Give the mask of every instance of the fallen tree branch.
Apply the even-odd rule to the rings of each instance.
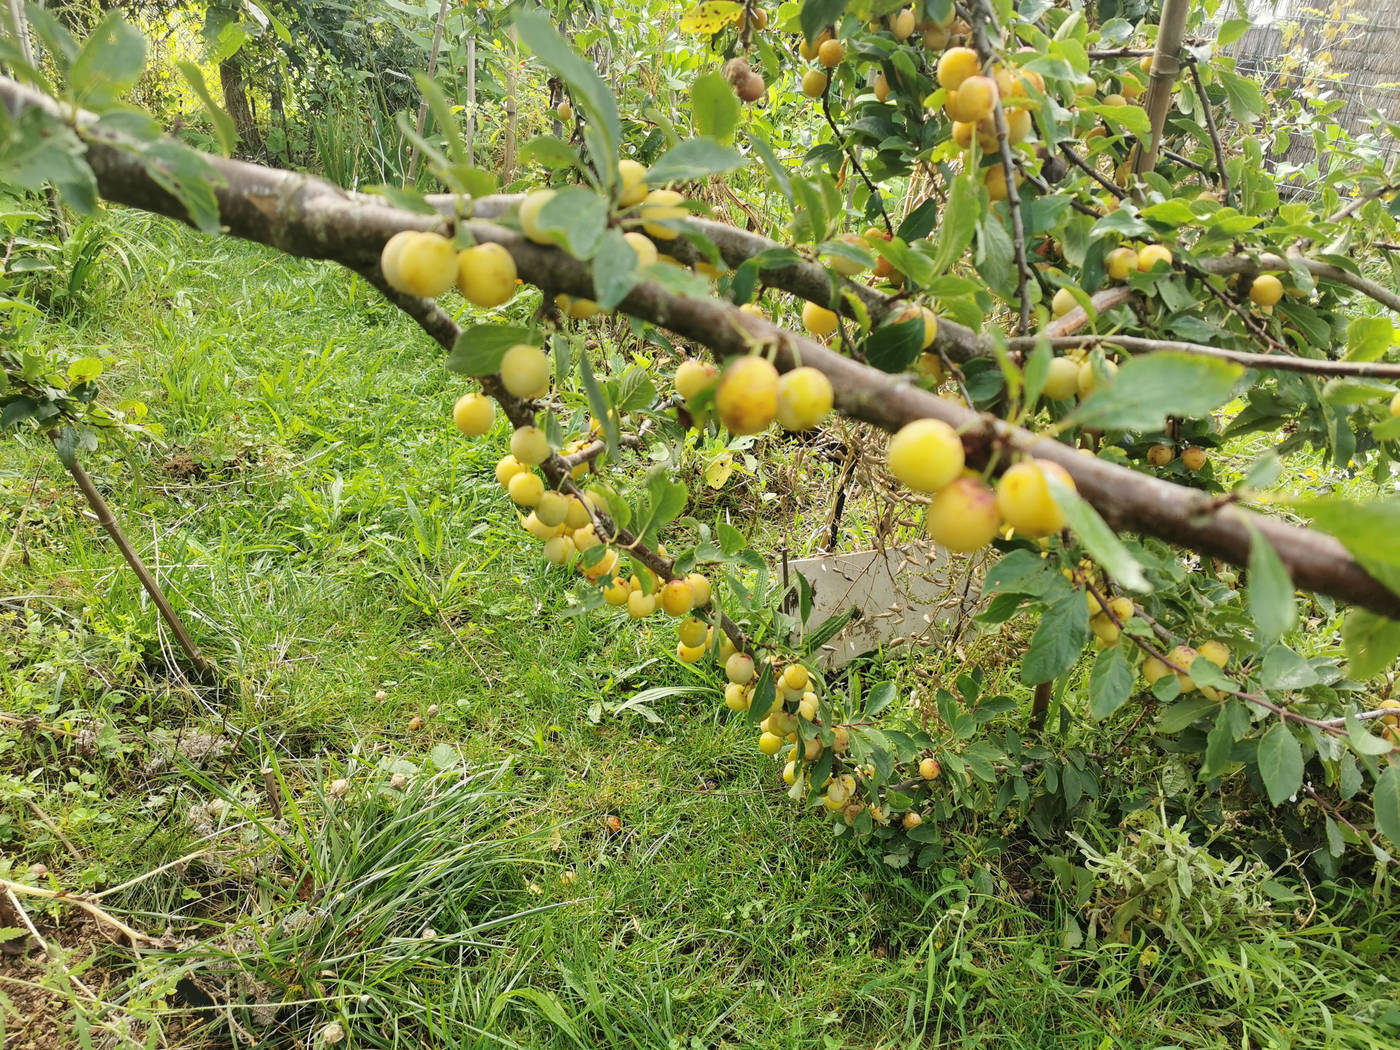
[[[918,418],[938,418],[959,430],[970,465],[1006,464],[1010,452],[1056,461],[1070,474],[1079,492],[1115,530],[1143,532],[1237,565],[1247,565],[1252,535],[1257,533],[1273,546],[1296,586],[1360,605],[1387,617],[1400,618],[1400,597],[1371,575],[1335,537],[1217,502],[1207,493],[1173,484],[1079,453],[1076,449],[976,412],[839,354],[814,341],[715,300],[684,298],[643,280],[622,300],[618,309],[709,347],[720,358],[749,353],[754,346],[767,346],[780,371],[808,364],[827,374],[836,392],[838,410],[890,432]],[[388,237],[401,229],[442,229],[444,219],[354,198],[322,179],[209,157],[223,184],[212,187],[227,232],[303,257],[333,260],[368,274],[382,287],[377,258]],[[150,176],[139,154],[88,130],[85,154],[106,199],[189,222],[185,207]],[[478,241],[500,243],[512,253],[520,276],[550,292],[595,298],[590,265],[555,248],[537,245],[495,223],[472,219],[461,224]],[[456,324],[434,303],[391,292],[394,300],[444,347],[455,342]],[[12,105],[57,105],[10,82],[0,81],[0,97]],[[497,377],[486,376],[482,388],[499,395],[508,413],[525,421],[527,408],[500,389]],[[660,558],[647,566],[669,577],[671,564]],[[563,472],[563,462],[552,456],[547,471]]]

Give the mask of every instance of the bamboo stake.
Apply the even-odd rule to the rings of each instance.
[[[1175,81],[1181,69],[1180,50],[1182,45],[1190,0],[1164,0],[1145,104],[1150,120],[1150,136],[1145,148],[1141,139],[1134,149],[1132,169],[1136,174],[1151,170],[1155,165],[1162,138],[1165,121],[1170,108]]]
[[[442,0],[436,20],[430,51],[427,70],[427,75],[430,80],[436,76],[438,56],[443,35],[445,22],[450,0]],[[429,106],[426,96],[420,102],[417,115],[416,127],[419,138],[424,134]],[[411,185],[415,182],[421,155],[416,143],[411,152],[407,182]]]

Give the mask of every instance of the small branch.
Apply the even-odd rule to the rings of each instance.
[[[853,168],[862,179],[876,203],[887,231],[892,238],[894,234],[894,228],[884,206],[883,198],[878,188],[865,171],[854,151],[843,136],[830,111],[829,101],[831,80],[829,75],[821,97],[821,106],[823,115],[837,141],[849,159]]]
[[[1011,342],[1019,346],[1029,339],[1032,349],[1039,338],[1057,339],[1071,336],[1089,322],[1088,312],[1081,306],[1076,305],[1072,310],[1051,322],[1040,336],[1025,336],[1012,338]],[[1136,293],[1129,285],[1115,285],[1095,293],[1090,300],[1097,314],[1118,306],[1132,299]]]
[[[82,909],[100,922],[110,926],[126,936],[133,947],[143,945],[157,947],[168,946],[165,942],[134,929],[102,908],[82,896],[28,885],[0,878],[0,887],[13,899],[18,895],[73,904]]]
[[[1029,350],[1045,339],[1053,349],[1072,349],[1088,344],[1112,344],[1134,352],[1176,351],[1231,361],[1249,368],[1283,371],[1329,377],[1344,376],[1391,379],[1400,379],[1400,364],[1377,362],[1336,361],[1253,353],[1219,348],[1186,341],[1162,340],[1129,336],[1088,334],[1081,336],[1048,337],[1044,335],[1011,338],[1007,346],[1014,350]]]
[[[1227,172],[1223,148],[1219,136],[1210,99],[1206,93],[1198,67],[1195,63],[1190,63],[1189,68],[1195,90],[1203,110],[1207,129],[1213,148],[1223,196],[1223,204],[1227,207],[1232,207],[1232,192]]]
[[[1202,271],[1218,275],[1235,274],[1255,275],[1261,272],[1291,272],[1293,262],[1299,263],[1314,277],[1349,287],[1395,311],[1400,312],[1400,296],[1375,282],[1330,263],[1301,256],[1286,258],[1272,253],[1264,253],[1257,256],[1233,255],[1200,260],[1199,267]]]
[[[1400,183],[1390,183],[1358,196],[1347,203],[1327,218],[1326,223],[1331,224],[1338,223],[1351,216],[1367,203],[1371,201],[1392,193],[1400,192]]]
[[[1026,334],[1030,325],[1031,305],[1028,294],[1029,283],[1035,278],[1027,259],[1022,203],[1016,180],[1017,167],[1009,140],[1009,130],[999,93],[993,92],[993,115],[997,134],[998,150],[1006,186],[1007,202],[1011,215],[1013,244],[1018,275],[1018,295],[1019,317],[1017,328],[1018,334]],[[995,20],[988,0],[983,0],[972,23],[978,51],[984,64],[994,56],[986,28]]]
[[[1096,181],[1120,200],[1126,198],[1127,194],[1124,189],[1098,171],[1068,145],[1065,139],[1056,144],[1061,153],[1073,164]]]

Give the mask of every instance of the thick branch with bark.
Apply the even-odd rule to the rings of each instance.
[[[720,301],[676,296],[651,282],[640,282],[619,305],[620,311],[667,328],[726,357],[765,347],[781,371],[808,364],[826,373],[836,392],[836,407],[846,414],[891,432],[919,418],[939,418],[959,430],[971,465],[1003,467],[1014,454],[1033,455],[1062,465],[1081,493],[1115,530],[1143,532],[1236,564],[1246,564],[1254,532],[1271,544],[1297,585],[1400,619],[1400,597],[1370,575],[1336,538],[1216,501],[1208,494],[1139,474],[953,403]],[[300,256],[333,260],[363,272],[375,272],[380,250],[389,236],[402,229],[443,229],[446,220],[355,198],[323,180],[210,156],[209,163],[222,182],[214,188],[227,232]],[[149,175],[139,155],[88,131],[87,158],[107,199],[188,222],[185,208]],[[477,241],[500,243],[510,251],[522,278],[548,291],[595,298],[591,267],[556,248],[534,244],[496,223],[473,219],[462,224]],[[441,344],[449,335],[450,320],[435,305],[398,296],[395,301],[410,311]],[[0,80],[0,97],[12,105],[45,104],[41,96]],[[493,393],[494,377],[487,377],[482,386]]]

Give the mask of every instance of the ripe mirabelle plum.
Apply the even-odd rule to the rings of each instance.
[[[815,693],[808,691],[803,693],[798,705],[798,716],[815,722],[818,712],[819,701]]]
[[[956,478],[935,494],[926,510],[926,532],[934,542],[957,553],[969,553],[988,545],[998,532],[1001,522],[994,491],[979,478],[965,476]]]
[[[766,319],[766,315],[760,305],[756,303],[745,303],[738,307],[739,311],[750,316]]]
[[[408,242],[418,235],[419,231],[409,230],[403,230],[396,233],[389,238],[381,251],[380,262],[380,269],[389,285],[397,289],[399,284],[398,260],[403,249]]]
[[[817,60],[823,67],[832,68],[839,64],[845,57],[845,46],[839,40],[831,39],[823,42],[817,51]]]
[[[1400,417],[1400,391],[1397,391],[1390,403],[1389,410],[1391,417]]]
[[[526,344],[517,344],[507,350],[502,359],[499,372],[503,384],[508,392],[516,397],[529,400],[540,397],[548,392],[550,380],[550,362],[548,357],[540,348]]]
[[[532,466],[538,465],[548,458],[551,451],[549,443],[544,431],[537,427],[527,425],[517,428],[512,435],[510,443],[511,452],[519,462]]]
[[[932,757],[926,757],[920,761],[919,768],[919,774],[922,779],[929,781],[936,779],[939,775],[941,771],[940,764]]]
[[[891,31],[897,40],[903,41],[909,38],[916,28],[916,18],[912,9],[907,7],[900,10],[891,21]]]
[[[1015,146],[1028,138],[1033,130],[1032,118],[1029,110],[1021,108],[1006,110],[1005,115],[1008,127],[1008,143]],[[984,122],[979,122],[979,130]]]
[[[544,541],[563,534],[563,525],[550,526],[539,520],[536,514],[532,511],[522,522],[523,528],[537,539]]]
[[[783,782],[790,786],[794,784],[796,780],[796,760],[789,760],[785,763],[782,775]]]
[[[855,789],[854,777],[848,774],[834,778],[827,787],[823,797],[823,805],[830,811],[836,811],[844,808]]]
[[[1119,247],[1109,252],[1105,259],[1106,269],[1110,277],[1114,280],[1122,281],[1127,279],[1130,273],[1138,271],[1139,265],[1138,253],[1129,247]]]
[[[1142,663],[1141,671],[1144,679],[1150,687],[1157,681],[1173,673],[1164,661],[1154,656],[1148,656]]]
[[[1090,618],[1090,624],[1091,630],[1096,637],[1107,646],[1111,647],[1117,644],[1121,632],[1120,627],[1105,615],[1101,614]]]
[[[519,206],[518,216],[522,231],[527,238],[535,243],[544,244],[552,243],[546,235],[539,222],[540,211],[557,195],[554,189],[540,189],[527,194],[522,200]]]
[[[743,435],[761,432],[771,424],[777,415],[778,386],[779,376],[773,365],[764,358],[756,356],[747,356],[734,359],[727,364],[721,376],[715,395],[715,406],[721,422],[732,435]]]
[[[635,160],[624,158],[618,162],[619,183],[619,205],[625,209],[642,203],[650,189],[645,181],[646,166]]]
[[[955,119],[972,122],[976,122],[992,115],[998,96],[996,84],[992,78],[980,75],[974,75],[964,80],[956,90],[956,114],[948,113]]]
[[[529,468],[515,459],[513,455],[507,454],[498,461],[496,468],[496,477],[498,482],[503,488],[507,487],[512,479],[520,474],[529,472]]]
[[[1071,291],[1066,288],[1060,288],[1055,293],[1052,299],[1052,314],[1058,319],[1077,307],[1078,303]]]
[[[818,338],[824,338],[836,330],[839,320],[838,315],[833,311],[816,303],[808,301],[802,307],[802,324],[810,333]]]
[[[783,672],[781,679],[781,684],[788,689],[796,692],[800,692],[805,690],[810,679],[809,671],[805,666],[799,663],[795,663],[788,666]]]
[[[908,811],[902,819],[902,825],[907,830],[912,830],[920,826],[924,822],[919,813],[912,811]]]
[[[754,679],[756,673],[752,658],[742,652],[735,652],[725,660],[725,672],[728,679],[732,684],[746,685]]]
[[[827,265],[843,276],[851,277],[859,274],[867,268],[865,264],[841,254],[831,253],[823,257]],[[851,233],[840,235],[836,240],[863,252],[865,248],[865,243],[858,235]]]
[[[678,366],[675,373],[675,389],[682,398],[688,401],[714,386],[718,380],[719,374],[715,366],[709,362],[693,359],[687,359]]]
[[[561,101],[555,109],[555,113],[559,120],[565,124],[570,124],[573,122],[574,112],[572,105],[567,101]]]
[[[689,664],[693,664],[699,661],[703,657],[706,650],[703,645],[691,647],[687,646],[683,643],[678,642],[677,651],[678,658],[683,662]]]
[[[547,526],[553,527],[563,524],[567,515],[567,497],[562,493],[552,490],[543,493],[535,505],[535,513],[539,520]]]
[[[384,255],[391,254],[390,269],[384,271],[386,280],[398,291],[421,298],[436,298],[453,286],[457,278],[457,253],[450,240],[437,233],[424,232],[413,234],[401,242],[395,253],[389,253],[389,244],[381,255],[381,269],[383,269]]]
[[[575,530],[591,527],[590,504],[591,500],[586,496],[582,499],[570,494],[567,498],[567,511],[564,523],[567,528]]]
[[[643,234],[635,231],[631,231],[624,234],[624,239],[633,250],[637,257],[639,267],[644,269],[656,263],[659,258],[658,250],[653,242]]]
[[[569,520],[567,516],[564,524],[566,529],[572,528],[572,536],[577,552],[583,553],[599,545],[603,542],[592,523],[587,524],[581,527],[574,528],[569,525]]]
[[[1047,478],[1052,476],[1072,492],[1075,488],[1072,478],[1059,464],[1045,460],[1027,459],[1012,465],[1002,476],[997,485],[997,504],[1003,520],[1019,534],[1032,538],[1051,535],[1065,528],[1066,520],[1051,494]]]
[[[454,405],[453,416],[454,423],[461,432],[469,436],[480,436],[486,434],[492,427],[495,416],[494,402],[488,397],[479,393],[468,393],[461,396]]]
[[[687,646],[699,646],[705,643],[708,632],[708,626],[701,620],[695,617],[687,617],[678,624],[678,639]]]
[[[879,72],[870,86],[878,102],[883,102],[887,100],[890,94],[892,89],[887,78],[883,72]]]
[[[1198,655],[1219,667],[1223,668],[1228,664],[1230,656],[1230,650],[1225,644],[1217,640],[1208,640],[1198,647]]]
[[[546,541],[544,547],[544,554],[547,561],[552,564],[558,566],[565,565],[575,553],[575,546],[572,538],[566,535],[552,537]]]
[[[1207,462],[1207,454],[1204,449],[1193,445],[1184,449],[1181,455],[1182,464],[1189,470],[1194,472],[1203,469]]]
[[[1280,301],[1284,293],[1282,282],[1275,275],[1265,273],[1255,277],[1249,288],[1249,297],[1256,305],[1265,306],[1271,306]]]
[[[524,472],[512,477],[507,484],[507,489],[511,499],[519,506],[534,507],[542,497],[545,491],[542,479],[530,472],[527,466]]]
[[[762,753],[770,757],[776,755],[783,745],[783,738],[771,732],[764,732],[760,735],[759,742],[759,748]]]
[[[1140,272],[1149,272],[1160,262],[1165,264],[1169,269],[1173,261],[1173,255],[1170,248],[1164,245],[1156,244],[1150,244],[1144,246],[1138,253],[1138,268]]]
[[[685,578],[692,590],[694,608],[703,608],[709,605],[712,591],[710,582],[707,577],[700,573],[692,572]]]
[[[1079,365],[1072,359],[1062,356],[1051,359],[1044,388],[1045,395],[1056,401],[1068,399],[1074,397],[1078,390]]]
[[[1184,645],[1173,648],[1167,655],[1169,663],[1188,672],[1198,654],[1195,649]],[[1181,672],[1176,672],[1182,693],[1190,692],[1196,689],[1196,685],[1189,675]]]
[[[601,309],[596,301],[584,298],[575,298],[562,293],[555,296],[555,304],[559,310],[571,319],[580,320],[585,320],[597,314]]]
[[[805,96],[812,98],[819,98],[825,91],[829,81],[828,75],[819,69],[809,69],[803,75],[801,82],[801,88]]]
[[[992,202],[1009,200],[1009,190],[1004,168],[999,162],[986,168],[983,175],[983,182],[988,192],[989,198]],[[1015,180],[1018,187],[1022,179],[1018,170]]]
[[[694,594],[688,583],[683,580],[672,580],[664,584],[659,593],[659,602],[661,607],[666,614],[674,617],[685,615],[694,607]]]
[[[804,60],[809,61],[816,59],[820,45],[833,38],[830,30],[823,30],[814,40],[809,43],[804,36],[799,44],[799,53]]]
[[[803,366],[784,374],[779,378],[777,390],[777,419],[784,428],[791,431],[801,431],[811,429],[823,421],[831,412],[834,396],[831,383],[823,373],[809,366]]]
[[[640,619],[651,615],[655,612],[657,605],[656,593],[646,594],[639,589],[632,589],[628,596],[627,603],[629,615],[633,618]]]
[[[837,754],[842,754],[849,750],[851,742],[849,730],[844,726],[837,726],[833,728],[833,751]]]
[[[458,257],[457,286],[463,297],[478,307],[488,308],[502,305],[511,299],[515,292],[517,283],[517,268],[508,250],[500,244],[487,242],[476,245],[461,252]]]
[[[631,591],[626,580],[615,576],[612,581],[604,590],[603,595],[607,604],[618,607],[628,604]]]
[[[1100,377],[1092,361],[1087,359],[1080,364],[1077,380],[1078,391],[1081,397],[1086,397],[1098,389]],[[1117,365],[1111,361],[1103,361],[1100,367],[1109,381],[1117,371]]]
[[[949,90],[957,90],[964,81],[973,76],[981,74],[981,61],[976,51],[968,47],[956,47],[948,50],[941,56],[937,65],[936,76],[940,86]]]
[[[726,684],[724,696],[725,705],[731,710],[738,712],[747,711],[750,705],[750,698],[744,686],[733,683]]]
[[[684,198],[678,191],[659,189],[648,192],[643,202],[640,213],[643,220],[643,229],[651,238],[659,240],[671,240],[679,236],[678,230],[659,224],[663,220],[681,219],[687,217],[690,213],[682,204]]]
[[[953,428],[941,420],[921,419],[905,425],[890,439],[887,450],[887,467],[896,479],[915,491],[930,493],[935,492],[947,485],[961,473],[966,463],[961,440]]]
[[[1171,446],[1159,443],[1151,446],[1148,450],[1146,456],[1148,463],[1155,467],[1163,467],[1170,463],[1175,457],[1175,452]]]
[[[1102,105],[1115,107],[1124,106],[1128,103],[1124,95],[1117,93],[1111,93],[1104,96],[1101,102]]]

